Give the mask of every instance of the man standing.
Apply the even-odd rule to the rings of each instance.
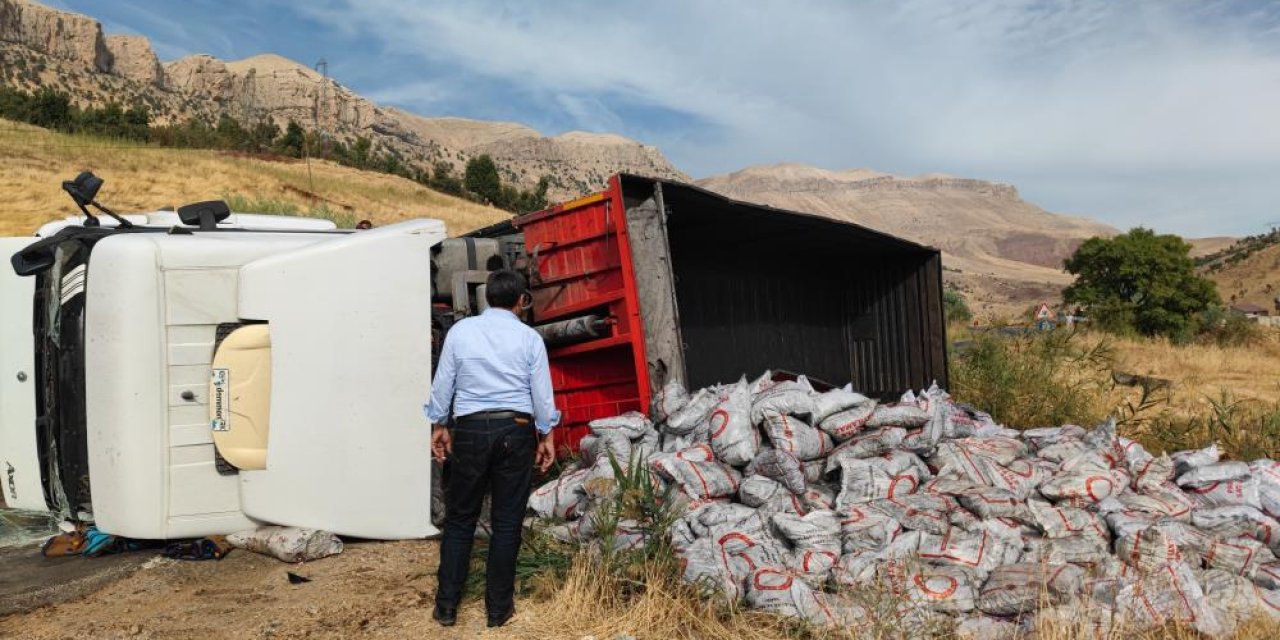
[[[432,451],[438,461],[450,460],[445,497],[445,515],[434,617],[442,626],[453,626],[469,568],[475,529],[485,494],[490,495],[492,528],[486,571],[486,605],[489,627],[503,626],[514,614],[514,574],[535,461],[541,472],[549,468],[555,456],[552,429],[561,418],[554,405],[546,348],[539,334],[520,320],[517,314],[533,303],[524,277],[511,270],[498,270],[488,277],[485,296],[490,308],[481,315],[460,320],[447,334],[435,373],[430,401],[424,409],[433,426]],[[452,427],[447,424],[451,413],[454,417]]]

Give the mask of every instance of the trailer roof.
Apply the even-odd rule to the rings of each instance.
[[[697,205],[695,209],[702,208],[725,210],[732,209],[736,216],[749,216],[753,219],[744,222],[766,223],[771,220],[780,221],[776,216],[784,216],[790,228],[797,222],[814,230],[827,232],[813,235],[812,242],[838,242],[846,246],[852,241],[864,248],[893,249],[903,251],[938,253],[936,248],[918,243],[852,222],[818,214],[784,209],[762,204],[736,200],[693,184],[670,180],[623,173],[619,174],[624,196],[628,196],[641,189],[640,195],[647,198],[652,194],[642,191],[657,183],[662,185],[664,199],[670,207],[674,200]]]
[[[735,222],[768,226],[770,222],[785,222],[790,233],[805,233],[810,241],[819,244],[836,244],[871,252],[889,252],[896,251],[938,253],[938,249],[880,231],[852,222],[818,214],[790,210],[733,199],[690,183],[625,173],[617,175],[628,207],[653,195],[654,185],[661,185],[665,202],[670,207],[677,203],[695,205],[688,210],[682,209],[681,214],[712,210],[723,214],[732,211]],[[475,237],[492,237],[512,233],[516,227],[533,220],[581,205],[583,201],[602,197],[605,193],[594,193],[587,196],[553,205],[544,210],[517,216],[464,234]],[[722,216],[708,215],[709,232],[725,222]],[[796,223],[808,228],[798,231]]]

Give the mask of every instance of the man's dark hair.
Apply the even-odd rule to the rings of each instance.
[[[510,309],[516,306],[521,295],[528,292],[528,286],[524,276],[514,271],[505,269],[492,272],[487,279],[485,297],[490,307]]]

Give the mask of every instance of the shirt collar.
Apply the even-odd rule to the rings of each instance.
[[[508,309],[493,307],[488,307],[481,315],[492,315],[496,317],[502,317],[516,320],[520,320],[513,312]]]

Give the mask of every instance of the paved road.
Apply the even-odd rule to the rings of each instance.
[[[91,558],[76,557],[58,558],[43,558],[36,544],[22,547],[0,549],[0,617],[52,604],[62,603],[98,589],[112,581],[131,573],[156,555],[155,551],[145,551]]]

